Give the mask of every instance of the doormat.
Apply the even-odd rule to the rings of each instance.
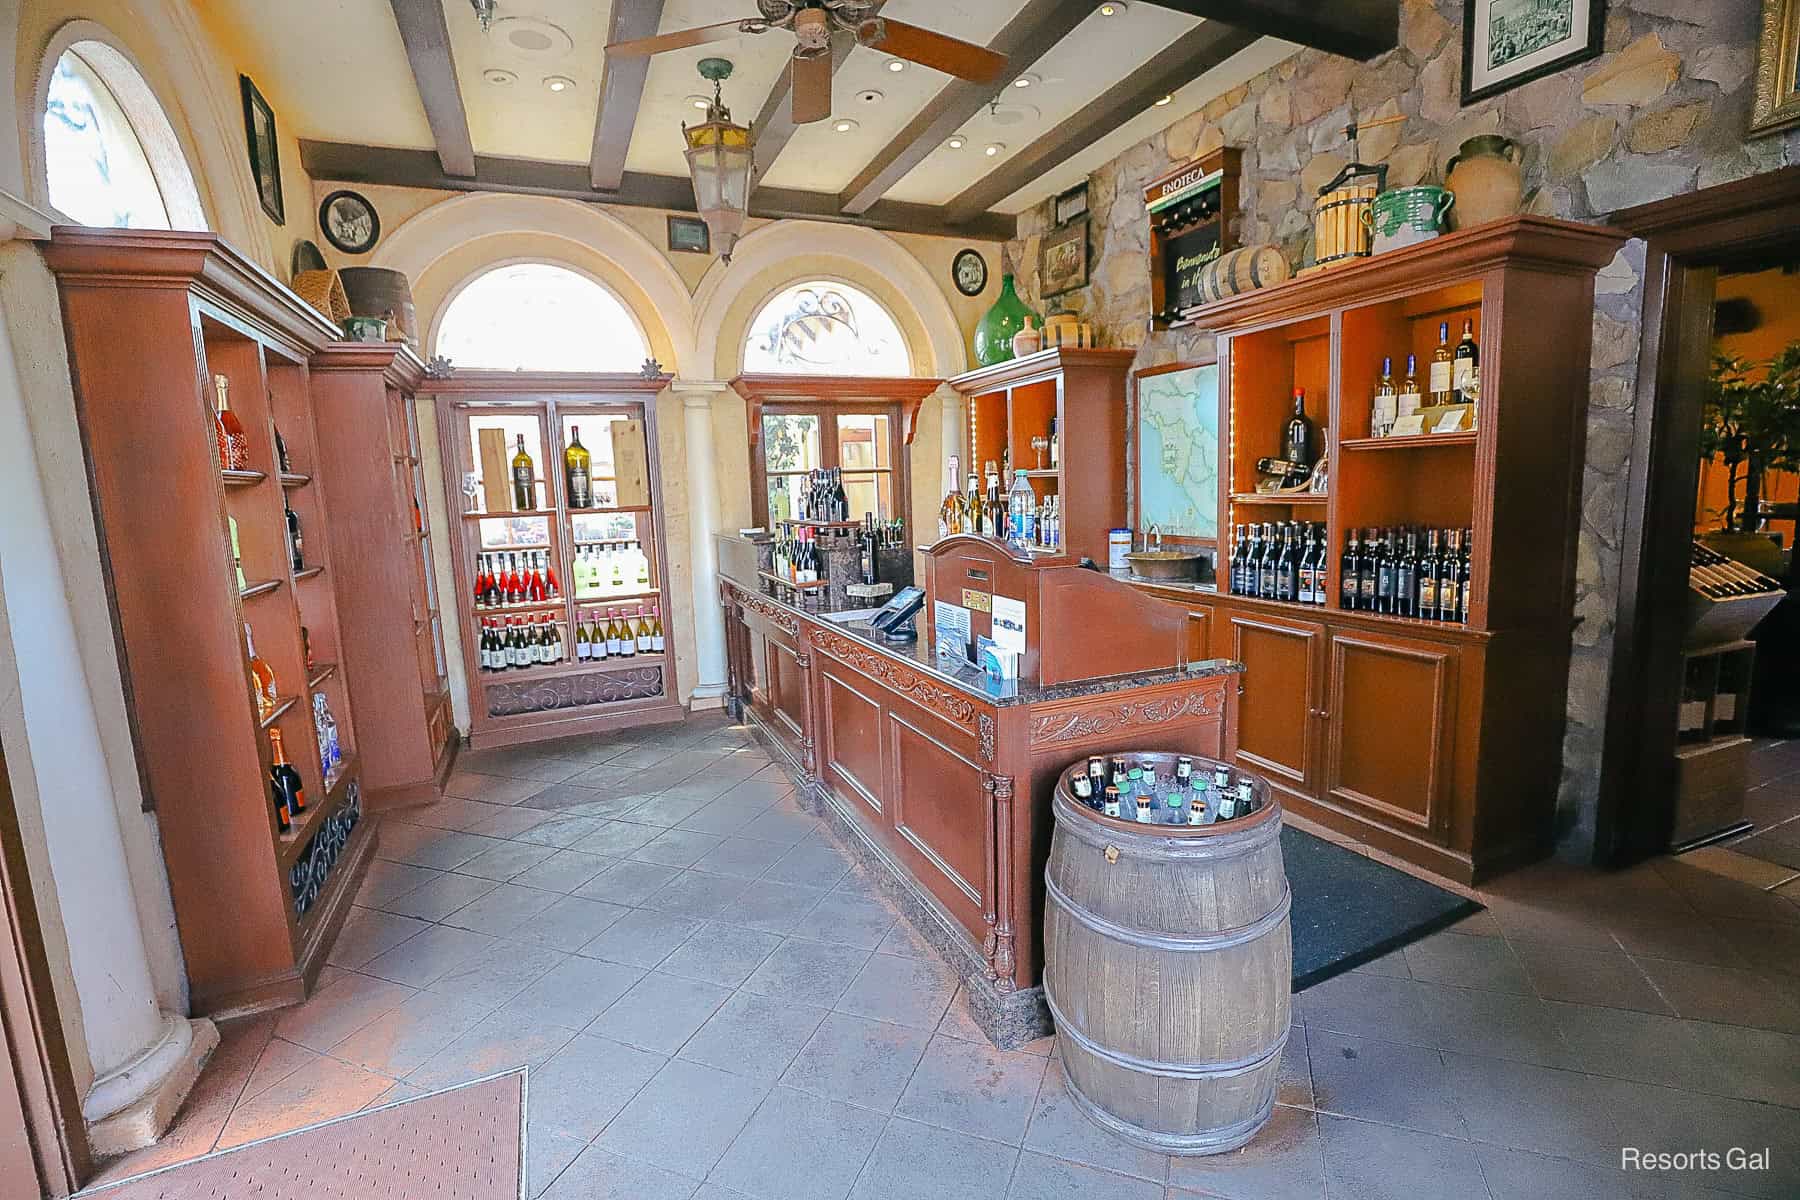
[[[112,1200],[368,1200],[521,1200],[525,1195],[525,1071],[517,1070],[219,1151],[77,1194]]]
[[[1482,906],[1450,891],[1289,825],[1281,833],[1282,851],[1292,896],[1291,923],[1293,951],[1292,990],[1296,993],[1420,939],[1480,910]]]

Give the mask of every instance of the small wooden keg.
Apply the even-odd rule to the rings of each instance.
[[[1248,780],[1257,805],[1249,816],[1200,826],[1145,824],[1103,816],[1073,798],[1067,771],[1054,794],[1055,832],[1046,871],[1044,986],[1072,1095],[1088,1117],[1135,1146],[1176,1155],[1208,1155],[1236,1149],[1250,1140],[1272,1114],[1282,1050],[1289,1032],[1291,975],[1290,898],[1280,847],[1281,809],[1264,780],[1227,766],[1230,787]],[[1174,772],[1175,754],[1126,754],[1131,763],[1153,762],[1164,779]],[[1195,771],[1211,776],[1222,764],[1195,757]]]

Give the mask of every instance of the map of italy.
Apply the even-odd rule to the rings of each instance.
[[[1140,529],[1158,526],[1165,534],[1206,538],[1217,537],[1218,367],[1211,365],[1139,379]]]

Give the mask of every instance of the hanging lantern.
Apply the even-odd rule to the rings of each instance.
[[[687,147],[685,154],[693,182],[697,209],[708,227],[712,246],[727,263],[745,222],[753,169],[753,148],[750,128],[733,123],[722,101],[721,84],[732,72],[732,63],[721,58],[707,58],[698,63],[701,75],[714,83],[714,96],[708,106],[706,122],[683,126]]]

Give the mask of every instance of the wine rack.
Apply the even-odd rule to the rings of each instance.
[[[534,375],[460,372],[428,384],[435,397],[451,529],[456,618],[470,700],[470,742],[476,746],[508,744],[680,718],[683,714],[675,669],[675,636],[661,498],[654,398],[665,383],[632,375]],[[663,652],[579,660],[574,635],[589,613],[612,611],[622,617],[654,612],[662,624]],[[498,621],[541,634],[553,630],[563,654],[552,661],[495,670],[482,669],[483,623]],[[494,603],[475,595],[490,555],[527,577],[523,597]],[[563,456],[577,431],[590,456],[590,505],[572,505]],[[485,430],[504,437],[505,488],[490,486],[494,457],[481,449]],[[530,461],[529,496],[515,496],[511,471],[521,438]],[[598,562],[606,566],[604,578],[583,587]]]
[[[213,234],[58,228],[44,255],[58,279],[134,748],[148,806],[155,810],[195,1014],[240,1013],[301,1001],[315,981],[372,855],[376,830],[344,815],[360,803],[357,714],[334,581],[340,558],[331,530],[338,516],[314,475],[346,450],[316,409],[312,360],[340,334],[327,320]],[[278,730],[311,806],[283,831],[272,799],[270,733]],[[223,471],[214,402],[221,378],[241,433],[245,461]],[[328,832],[332,863],[298,906],[291,888],[293,867]],[[330,773],[319,752],[318,696],[334,718],[343,758]],[[259,707],[246,646],[247,627],[278,698]]]

